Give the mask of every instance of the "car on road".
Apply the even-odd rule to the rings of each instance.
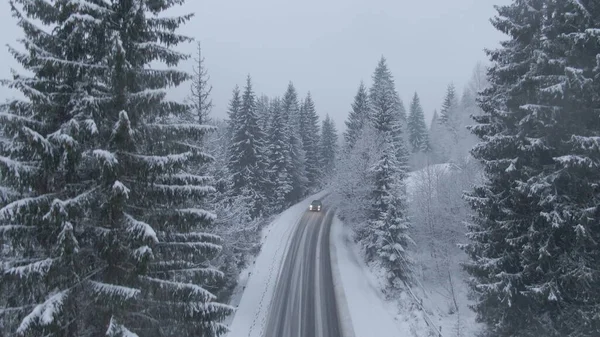
[[[320,212],[322,208],[322,204],[320,200],[313,200],[310,205],[309,208],[310,211],[315,211]]]

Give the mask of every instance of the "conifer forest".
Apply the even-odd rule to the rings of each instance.
[[[372,337],[600,337],[600,0],[504,0],[361,3],[340,1],[287,4],[267,0],[218,2],[199,0],[6,0],[1,3],[0,94],[0,337]],[[396,14],[402,17],[384,29],[384,21]],[[446,29],[455,39],[441,38]]]

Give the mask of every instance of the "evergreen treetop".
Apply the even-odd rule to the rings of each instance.
[[[386,59],[382,56],[377,66],[373,75],[373,84],[370,89],[369,100],[372,122],[375,129],[381,132],[386,132],[391,131],[396,119],[402,122],[406,122],[406,116],[404,111],[401,107],[402,103],[396,91],[393,77],[387,65]]]
[[[327,115],[322,124],[320,142],[320,162],[322,171],[325,177],[330,178],[334,172],[337,160],[338,160],[338,137],[336,128],[333,120]]]
[[[319,163],[319,146],[320,142],[319,137],[319,121],[314,102],[309,91],[301,108],[301,135],[306,162],[306,177],[308,181],[308,186],[309,190],[314,190],[319,184],[321,173]]]
[[[345,146],[349,148],[353,147],[361,131],[370,120],[370,109],[367,89],[363,82],[361,81],[357,92],[354,98],[354,102],[352,104],[352,111],[349,113],[348,118],[345,122],[346,126],[346,130],[344,134]]]
[[[427,151],[429,148],[429,140],[427,127],[425,123],[424,111],[421,106],[418,94],[415,92],[410,106],[407,126],[410,145],[412,152]]]

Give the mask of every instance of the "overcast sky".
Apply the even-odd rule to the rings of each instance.
[[[188,10],[197,14],[181,32],[190,35],[201,41],[213,87],[214,115],[223,116],[234,85],[243,85],[247,74],[252,74],[256,92],[274,96],[283,94],[289,81],[293,81],[302,97],[310,90],[320,115],[331,114],[340,130],[350,108],[351,102],[361,80],[370,85],[372,73],[381,55],[385,56],[395,77],[397,89],[407,108],[414,92],[418,91],[428,119],[441,103],[447,84],[453,81],[459,90],[466,84],[476,63],[488,60],[482,49],[496,46],[505,37],[492,27],[488,20],[496,13],[493,4],[507,4],[509,0],[310,0],[296,1],[272,0],[189,0],[184,7],[175,10],[178,14]],[[8,5],[5,1],[0,9],[0,45],[13,44],[21,35],[10,14]],[[17,66],[4,47],[0,52],[0,78],[9,77],[11,68]],[[176,98],[184,98],[189,92],[187,85],[172,90]],[[0,87],[0,100],[9,97],[13,94]],[[187,45],[179,49],[192,53],[195,46]],[[192,62],[180,66],[191,71]]]

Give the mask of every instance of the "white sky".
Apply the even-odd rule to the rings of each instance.
[[[320,115],[330,114],[341,129],[361,79],[370,84],[371,75],[381,55],[385,56],[395,77],[397,89],[407,108],[414,92],[419,92],[428,123],[434,109],[440,106],[447,84],[453,81],[459,90],[466,84],[477,61],[487,61],[483,48],[495,48],[504,36],[492,27],[488,20],[496,13],[493,4],[507,4],[509,0],[306,0],[300,1],[267,0],[189,0],[184,7],[175,9],[173,13],[195,12],[196,16],[181,31],[202,41],[203,51],[213,87],[214,115],[223,117],[233,88],[237,84],[242,86],[248,73],[252,75],[257,93],[264,93],[270,96],[282,95],[291,79],[302,96],[310,89]],[[10,14],[9,6],[5,1],[0,8],[0,45],[12,44],[22,35]],[[0,79],[10,76],[10,67],[18,67],[5,48],[0,53]],[[187,85],[171,90],[174,97],[183,98],[189,93]],[[5,88],[0,88],[0,101],[15,94]],[[194,45],[184,45],[180,49],[193,54]],[[180,65],[184,70],[191,70],[192,61]]]

